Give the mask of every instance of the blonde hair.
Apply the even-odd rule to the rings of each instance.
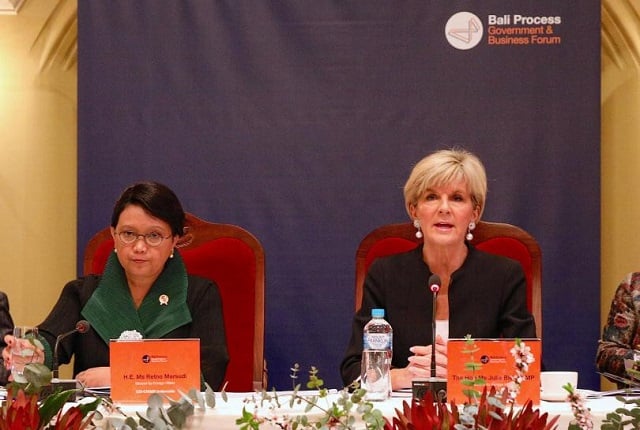
[[[405,208],[411,218],[410,208],[417,205],[419,198],[423,196],[427,189],[438,187],[461,180],[467,183],[474,209],[478,209],[478,221],[484,209],[487,191],[487,181],[485,169],[481,161],[472,153],[462,149],[448,149],[437,151],[427,156],[418,162],[413,169],[404,187]]]

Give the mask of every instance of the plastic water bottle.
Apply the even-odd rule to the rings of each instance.
[[[391,388],[391,384],[390,371],[392,356],[393,333],[391,325],[384,318],[385,314],[384,309],[372,309],[371,313],[372,318],[364,327],[362,362],[361,363],[361,385],[366,391],[366,399],[370,401],[382,401],[390,398]]]

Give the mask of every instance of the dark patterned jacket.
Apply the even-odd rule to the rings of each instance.
[[[9,309],[9,303],[7,295],[3,292],[0,292],[0,350],[5,347],[4,335],[12,333],[14,325]],[[10,371],[4,367],[3,360],[0,360],[0,385],[6,385]]]
[[[624,359],[634,359],[634,352],[638,361],[640,358],[640,272],[634,272],[628,274],[617,288],[611,304],[610,310],[598,346],[596,357],[596,364],[599,371],[608,373],[621,377],[627,378]]]

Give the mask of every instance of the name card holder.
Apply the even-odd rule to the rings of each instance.
[[[154,393],[165,395],[175,400],[179,399],[181,393],[186,393],[193,388],[200,389],[200,339],[150,339],[137,341],[125,340],[114,340],[110,341],[111,398],[115,403],[146,403],[150,395]]]

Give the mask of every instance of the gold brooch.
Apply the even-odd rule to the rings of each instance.
[[[163,294],[159,296],[159,301],[160,305],[162,305],[167,306],[169,301],[169,297],[165,294]]]

